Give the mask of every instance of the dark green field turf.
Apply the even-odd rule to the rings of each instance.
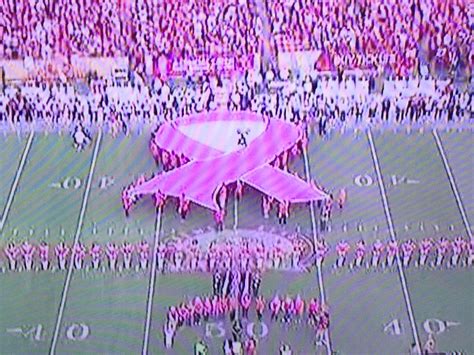
[[[68,136],[36,134],[32,136],[0,135],[0,216],[0,245],[2,249],[9,241],[56,242],[63,241],[72,244],[76,235],[83,244],[146,240],[152,245],[156,235],[160,240],[190,234],[194,229],[214,227],[213,217],[209,211],[193,205],[189,216],[184,222],[176,215],[173,201],[157,217],[150,198],[146,198],[137,205],[128,219],[123,214],[120,199],[121,188],[143,173],[148,175],[158,170],[148,150],[149,132],[141,136],[111,138],[106,135],[96,136],[85,152],[75,152]],[[454,132],[438,132],[452,178],[451,183],[434,133],[389,133],[373,132],[373,150],[365,132],[339,134],[327,139],[311,137],[308,154],[310,176],[336,194],[343,187],[347,188],[348,200],[344,210],[334,210],[330,231],[322,235],[331,246],[344,239],[354,243],[361,238],[370,244],[377,239],[388,241],[392,235],[387,220],[393,222],[393,233],[398,240],[461,236],[468,237],[468,224],[474,220],[474,148],[472,131]],[[391,354],[408,353],[417,336],[423,345],[430,332],[434,334],[439,351],[474,352],[472,337],[474,318],[472,298],[474,281],[472,269],[462,268],[449,269],[403,268],[404,282],[397,268],[381,270],[334,270],[334,257],[329,257],[323,265],[321,275],[315,267],[306,272],[274,271],[263,275],[262,293],[269,298],[276,294],[300,294],[306,298],[326,296],[331,316],[329,345],[315,347],[312,330],[307,325],[287,326],[262,319],[269,333],[259,340],[259,354],[276,354],[281,342],[290,343],[295,354],[325,353],[328,348],[339,354]],[[140,353],[146,340],[149,353],[164,354],[163,331],[167,308],[195,296],[211,293],[212,276],[208,274],[156,274],[156,283],[149,267],[146,271],[73,270],[69,278],[67,271],[30,272],[9,272],[2,253],[0,266],[0,354],[49,353],[52,347],[58,353],[106,353],[111,354]],[[237,203],[231,198],[228,202],[227,230],[237,227],[237,232],[261,227],[274,229],[275,233],[290,233],[298,230],[311,240],[316,232],[311,220],[311,210],[307,204],[292,208],[288,225],[280,227],[274,214],[266,221],[261,215],[261,194],[247,187],[243,199]],[[191,354],[194,342],[203,338],[214,353],[221,353],[223,339],[231,336],[230,324],[223,323],[224,336],[214,323],[180,330],[172,354]],[[303,177],[307,174],[303,158],[291,163],[291,169]],[[377,171],[379,167],[385,188],[385,196],[380,192]],[[147,299],[151,283],[155,287],[152,299]],[[451,185],[453,181],[460,197],[458,201]],[[258,322],[252,312],[247,323]],[[383,197],[387,199],[389,215],[385,211]],[[464,219],[457,202],[463,205]]]

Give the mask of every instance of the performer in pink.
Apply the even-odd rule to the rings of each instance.
[[[168,171],[171,170],[170,161],[170,155],[166,150],[162,150],[161,153],[161,159],[163,166],[164,171]]]
[[[123,256],[124,267],[125,269],[129,269],[131,268],[132,260],[134,249],[134,245],[125,241],[122,246],[121,249]]]
[[[435,264],[437,267],[441,265],[444,259],[444,258],[448,253],[450,249],[451,245],[450,241],[444,237],[442,237],[436,246],[437,254]]]
[[[269,214],[271,210],[271,206],[270,197],[269,199],[266,195],[262,196],[262,210],[264,218],[267,219],[269,218]]]
[[[467,246],[468,253],[467,260],[467,266],[472,266],[474,262],[474,239],[471,239]]]
[[[452,246],[453,254],[451,258],[451,266],[457,266],[462,253],[467,247],[467,243],[462,237],[458,236],[459,237],[456,237],[452,243]]]
[[[277,270],[281,268],[279,267],[282,267],[282,261],[283,251],[281,247],[278,244],[273,247],[272,254],[273,264],[273,268]]]
[[[153,194],[153,198],[155,207],[157,210],[162,210],[165,204],[166,198],[166,196],[160,191],[156,192],[158,193]]]
[[[196,296],[193,301],[194,313],[195,317],[194,322],[194,324],[200,324],[204,311],[204,305],[200,297],[198,296]]]
[[[295,299],[294,302],[295,313],[298,318],[298,319],[300,322],[303,318],[305,307],[305,305],[304,301],[299,294],[298,294]]]
[[[235,198],[240,201],[243,195],[243,185],[240,180],[237,180],[236,184],[235,193]]]
[[[159,165],[161,156],[160,148],[159,147],[156,143],[153,138],[150,141],[150,143],[149,147],[153,157],[154,157],[156,164]]]
[[[425,238],[420,242],[419,249],[419,263],[418,261],[419,266],[424,266],[431,250],[434,244],[432,238]]]
[[[296,270],[299,266],[300,261],[303,253],[303,246],[297,235],[296,235],[292,242],[293,249],[292,254],[292,267]]]
[[[347,255],[348,254],[350,250],[350,245],[344,240],[337,243],[336,248],[336,252],[338,256],[336,263],[336,268],[340,268],[343,267],[346,261]]]
[[[366,253],[366,248],[364,240],[359,240],[356,244],[356,248],[355,252],[356,258],[355,263],[355,267],[361,267]]]
[[[179,239],[174,245],[174,263],[175,267],[178,272],[183,270],[183,266],[185,258],[185,251],[181,241]]]
[[[266,253],[264,244],[262,243],[257,244],[256,249],[256,265],[258,270],[263,271],[265,263],[265,257]]]
[[[39,257],[41,265],[42,270],[47,270],[49,267],[49,245],[43,241],[39,246],[38,248],[39,250]]]
[[[122,196],[121,194],[122,199],[122,203],[126,217],[128,217],[132,206],[133,204],[132,200],[130,196],[130,191],[129,187],[125,187],[122,191]]]
[[[33,262],[34,254],[36,250],[36,248],[27,241],[26,241],[22,244],[21,248],[21,252],[23,257],[25,268],[27,271],[31,271],[33,266]]]
[[[248,314],[251,303],[251,298],[249,293],[244,293],[241,297],[241,305],[243,317],[247,319],[248,318]]]
[[[140,262],[139,260],[141,270],[145,270],[146,269],[148,265],[148,261],[150,252],[150,248],[148,242],[144,240],[143,240],[137,245],[137,249],[139,256]]]
[[[287,224],[287,219],[289,215],[289,202],[287,201],[283,201],[278,203],[278,213],[279,223],[282,224]]]
[[[398,253],[399,248],[398,246],[398,242],[396,241],[389,241],[387,245],[387,266],[389,267],[393,266],[395,257]]]
[[[197,239],[194,239],[189,250],[190,258],[190,267],[191,271],[198,271],[200,250],[199,248]]]
[[[62,242],[60,242],[55,248],[55,253],[58,260],[59,269],[61,270],[65,270],[66,266],[66,259],[70,251],[70,248]]]
[[[114,271],[116,270],[116,266],[119,253],[119,249],[114,243],[108,242],[106,246],[106,254],[108,258],[109,262],[109,268]]]
[[[184,221],[189,211],[190,205],[190,201],[186,199],[184,193],[182,193],[178,201],[178,213]]]
[[[345,188],[342,188],[339,193],[338,199],[337,201],[340,209],[342,210],[345,204],[347,197],[347,193]]]
[[[277,294],[275,295],[273,299],[271,301],[269,305],[269,306],[271,313],[271,319],[274,321],[276,321],[278,317],[278,314],[280,310],[281,306],[281,301]]]
[[[284,318],[285,322],[289,323],[291,320],[292,316],[294,312],[294,306],[293,301],[291,297],[287,295],[284,301],[283,302],[282,306],[284,313]]]
[[[86,250],[84,246],[84,245],[79,242],[78,241],[73,248],[74,262],[74,267],[77,269],[82,269],[84,258],[85,260]]]
[[[89,254],[91,258],[92,264],[92,266],[94,270],[98,270],[100,266],[102,255],[102,247],[98,244],[94,242],[91,246],[89,250]]]
[[[218,231],[223,231],[224,229],[225,212],[226,211],[221,209],[217,211],[215,211],[214,216],[216,223],[217,232]]]
[[[320,306],[319,301],[315,298],[314,298],[310,300],[308,307],[308,311],[310,319],[312,320],[314,324],[316,324],[319,311],[320,311]]]
[[[216,262],[218,255],[218,249],[214,241],[213,242],[212,241],[208,250],[207,257],[208,272],[213,272],[215,268]]]
[[[206,322],[210,319],[209,318],[212,313],[212,303],[211,299],[207,296],[206,296],[203,303],[203,313],[204,319]]]
[[[19,248],[12,242],[7,245],[7,246],[4,250],[5,254],[7,257],[9,261],[9,267],[11,271],[17,270],[16,269],[16,264],[18,256],[20,253],[20,248]]]
[[[159,243],[156,250],[157,256],[157,265],[158,271],[163,273],[165,269],[165,267],[166,255],[168,250],[167,246],[163,243]],[[173,250],[169,251],[174,255],[174,248],[172,248]],[[172,261],[175,262],[175,260]]]
[[[403,266],[406,267],[408,266],[412,256],[416,248],[416,244],[411,240],[406,240],[408,241],[403,242],[401,246],[401,250],[403,259]]]
[[[381,257],[385,248],[385,246],[381,241],[377,239],[374,243],[372,247],[372,260],[371,264],[374,268],[378,267]]]
[[[325,241],[322,239],[318,241],[317,240],[315,247],[316,260],[316,264],[319,266],[321,266],[329,250],[328,246],[327,246]]]
[[[258,295],[256,299],[256,311],[259,321],[261,321],[263,317],[263,313],[265,309],[265,300],[262,295]]]

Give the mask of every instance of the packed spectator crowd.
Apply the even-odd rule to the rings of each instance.
[[[0,92],[0,121],[10,123],[15,130],[19,123],[32,123],[48,130],[71,130],[78,126],[104,127],[116,134],[196,112],[219,109],[250,110],[297,122],[303,120],[314,123],[316,132],[324,134],[333,129],[377,124],[381,122],[400,123],[469,122],[473,108],[472,93],[461,88],[453,78],[462,70],[470,80],[473,55],[466,2],[459,0],[404,0],[398,3],[392,0],[284,1],[221,0],[217,1],[191,0],[172,2],[131,0],[105,1],[87,0],[36,2],[7,0],[0,10],[0,58],[16,59],[43,64],[32,80],[17,87],[9,86]],[[238,59],[258,53],[262,60],[254,69],[236,64],[237,74],[210,69],[198,75],[183,73],[181,77],[171,77],[155,65],[152,75],[145,75],[146,58],[165,58],[171,62],[187,59],[234,57]],[[73,80],[78,74],[71,64],[73,56],[127,57],[130,65],[129,80],[119,83],[110,78],[88,78],[86,83]],[[322,54],[309,73],[301,73],[298,68],[280,68],[276,63],[279,52],[316,49]],[[52,72],[62,71],[55,82],[46,81]],[[450,79],[434,79],[443,71],[451,73]]]

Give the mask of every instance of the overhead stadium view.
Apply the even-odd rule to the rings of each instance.
[[[474,60],[472,3],[460,0],[0,0],[0,354],[199,354],[474,354],[474,242],[472,231],[474,222],[473,65]]]

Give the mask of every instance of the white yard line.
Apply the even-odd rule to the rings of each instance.
[[[143,355],[148,355],[148,348],[150,333],[152,314],[153,299],[156,280],[157,256],[157,250],[159,241],[159,237],[161,228],[161,218],[162,212],[160,208],[157,212],[155,227],[154,244],[152,249],[153,253],[152,258],[152,262],[150,274],[148,293],[146,314],[144,334],[142,352]]]
[[[315,250],[318,239],[317,227],[316,223],[314,203],[313,200],[310,204],[310,210],[312,226],[313,240],[313,250]],[[321,302],[326,304],[326,297],[323,279],[322,267],[316,262],[317,268],[318,284],[319,286]],[[303,149],[303,153],[305,168],[305,173],[307,182],[310,183],[311,179],[309,167],[308,155],[305,146]],[[327,354],[332,354],[332,348],[330,336],[329,329],[325,334],[325,345],[327,350]]]
[[[73,262],[75,254],[75,246],[78,244],[82,229],[83,223],[91,187],[92,181],[97,159],[100,144],[102,137],[102,132],[100,129],[99,131],[92,158],[90,169],[88,176],[86,187],[78,220],[70,261],[68,265],[68,269],[63,291],[61,296],[61,300],[50,349],[50,355],[55,354],[57,343],[58,340],[67,297],[72,276],[73,266]]]
[[[441,156],[453,192],[460,212],[468,235],[471,240],[473,238],[471,229],[461,198],[450,166],[446,155],[440,137],[435,127],[432,132],[436,142],[438,150]]]
[[[2,231],[4,226],[15,195],[22,172],[26,163],[26,160],[30,150],[32,143],[34,135],[34,131],[31,131],[29,136],[21,158],[13,183],[11,187],[7,201],[2,215],[2,219],[0,221],[0,234]]]
[[[377,177],[385,214],[389,228],[390,236],[392,241],[397,241],[396,235],[386,193],[379,162],[371,131],[370,128],[367,132],[372,157]],[[397,253],[396,260],[403,293],[407,308],[410,323],[417,350],[421,355],[421,345],[419,336],[415,321],[413,309],[403,268],[400,257]]]

